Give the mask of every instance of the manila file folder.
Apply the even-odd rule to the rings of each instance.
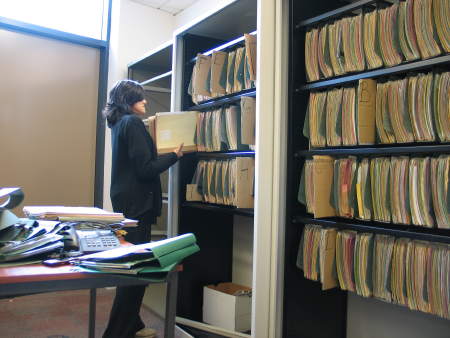
[[[313,175],[314,197],[314,218],[327,217],[331,217],[337,215],[333,206],[332,206],[330,198],[333,184],[333,171],[334,159],[329,156],[313,156]]]
[[[198,112],[192,111],[187,111],[183,112],[156,113],[156,141],[158,153],[166,153],[171,152],[182,143],[184,144],[183,148],[183,152],[192,152],[197,151],[197,146],[195,140]]]

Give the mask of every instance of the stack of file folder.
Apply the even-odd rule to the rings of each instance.
[[[240,98],[240,104],[227,105],[206,112],[191,111],[159,113],[155,116],[145,120],[149,132],[156,144],[158,153],[165,153],[172,152],[183,142],[183,152],[190,152],[197,151],[204,152],[242,150],[247,150],[254,147],[255,141],[256,101],[253,97],[244,96]]]
[[[143,275],[149,274],[155,276],[159,274],[163,275],[170,271],[185,258],[199,251],[194,234],[190,233],[160,241],[118,248],[78,257],[72,260],[71,263],[81,267],[87,271],[109,273]]]
[[[234,93],[247,89],[254,88],[256,79],[256,35],[244,34],[245,45],[242,47],[238,47],[233,50],[227,52],[223,51],[215,51],[210,55],[206,55],[198,54],[193,69],[191,79],[188,90],[188,93],[192,96],[192,100],[195,104],[212,98]]]
[[[19,221],[6,227],[0,228],[0,266],[15,264],[26,264],[39,262],[50,254],[62,251],[64,247],[64,236],[57,233],[61,228],[59,222],[51,221],[38,221],[26,219],[19,219]]]
[[[448,94],[450,90],[450,72],[436,72],[407,76],[400,79],[386,81],[366,79],[359,80],[358,87],[335,88],[325,91],[314,91],[310,93],[308,106],[305,118],[303,133],[309,140],[310,148],[382,144],[422,142],[450,142],[450,124]]]
[[[336,216],[389,223],[402,224],[450,229],[450,198],[449,191],[450,155],[442,155],[435,157],[413,157],[403,156],[364,158],[351,157],[334,159],[328,156],[314,156],[312,160],[306,159],[301,176],[298,198],[299,202],[305,205],[308,213],[313,214],[315,218]]]
[[[447,0],[405,0],[407,1],[396,2],[385,8],[379,8],[359,14],[353,14],[324,24],[319,27],[313,27],[305,33],[305,64],[307,81],[309,82],[353,72],[359,72],[384,66],[389,67],[421,58],[426,59],[450,52],[450,7]]]
[[[403,238],[397,238],[387,235],[368,233],[361,233],[350,230],[344,230],[338,231],[334,228],[323,227],[318,225],[305,224],[298,253],[297,266],[303,270],[305,278],[321,282],[323,290],[337,286],[344,290],[352,291],[363,297],[373,297],[384,301],[406,306],[412,310],[416,310],[436,315],[450,320],[450,280],[450,245]],[[325,281],[324,277],[329,277],[334,282]]]
[[[238,157],[228,160],[201,160],[199,161],[191,183],[187,185],[186,192],[186,201],[200,201],[210,203],[234,206],[238,208],[253,208],[254,200],[254,158],[250,157]]]

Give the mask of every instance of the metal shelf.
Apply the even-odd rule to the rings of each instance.
[[[312,18],[300,22],[294,27],[297,29],[308,26],[316,24],[323,21],[333,19],[331,18],[337,17],[365,6],[372,5],[378,2],[385,2],[387,1],[373,0],[361,0],[328,12],[327,12]]]
[[[214,152],[196,152],[195,155],[200,158],[220,158],[224,159],[225,158],[246,157],[254,157],[255,155],[255,151],[247,150],[245,151],[234,151]]]
[[[198,202],[184,202],[181,207],[188,207],[212,211],[238,215],[250,217],[254,217],[254,210],[252,209],[247,209],[237,208],[232,206],[213,204]]]
[[[219,97],[213,98],[209,100],[203,101],[196,105],[190,107],[186,110],[193,111],[198,111],[207,110],[215,107],[219,107],[223,105],[230,104],[239,101],[242,97],[246,96],[251,97],[256,97],[256,88],[250,88],[252,89],[247,89],[239,92]]]
[[[303,90],[317,89],[336,86],[357,81],[360,79],[369,78],[374,78],[401,73],[405,73],[409,71],[413,71],[432,67],[441,64],[450,63],[450,54],[439,56],[434,58],[406,63],[396,66],[363,72],[357,74],[344,76],[325,80],[307,84],[296,89],[296,92]]]
[[[307,157],[315,155],[328,155],[332,156],[353,155],[383,156],[390,155],[417,154],[433,154],[450,153],[450,143],[443,144],[423,145],[416,143],[407,145],[400,145],[396,146],[388,145],[366,146],[331,148],[324,148],[308,150],[301,150],[295,153],[295,157]]]
[[[428,228],[411,225],[406,225],[366,221],[351,219],[342,220],[338,218],[330,218],[318,219],[307,216],[295,216],[293,220],[294,223],[310,224],[316,224],[328,227],[335,227],[341,229],[355,230],[361,232],[367,232],[383,234],[399,237],[403,237],[434,242],[446,243],[450,244],[450,229],[446,229]]]
[[[245,39],[243,35],[240,37],[235,39],[221,45],[205,52],[200,54],[205,55],[211,55],[213,52],[225,50],[230,48],[235,47],[243,43]],[[188,63],[192,63],[196,62],[197,57],[193,57]],[[248,34],[252,35],[256,35],[258,31],[254,31]]]

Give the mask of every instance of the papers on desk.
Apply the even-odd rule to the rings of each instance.
[[[77,207],[55,206],[25,206],[23,209],[24,213],[30,218],[34,219],[68,221],[81,221],[109,223],[115,223],[124,221],[125,219],[122,213],[109,212],[100,208],[92,207]]]
[[[200,250],[196,242],[196,237],[192,234],[185,234],[179,236],[160,241],[119,248],[82,256],[75,259],[72,263],[93,272],[97,272],[127,274],[143,274],[169,272],[179,263],[185,258]]]
[[[0,266],[7,262],[26,262],[30,260],[34,261],[56,251],[62,250],[64,246],[63,236],[56,233],[60,228],[58,225],[59,222],[45,221],[40,222],[32,220],[23,220],[0,231]]]

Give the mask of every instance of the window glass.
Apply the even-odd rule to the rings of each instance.
[[[102,40],[106,40],[106,34],[108,6],[108,0],[0,0],[0,16],[28,23],[58,30],[86,37]]]

